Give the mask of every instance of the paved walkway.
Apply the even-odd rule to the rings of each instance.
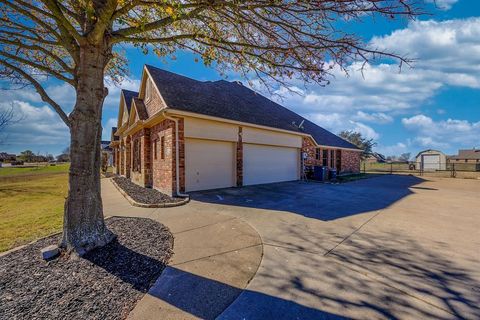
[[[257,232],[239,218],[212,209],[210,205],[187,206],[155,209],[133,207],[122,196],[108,179],[102,179],[102,192],[105,216],[129,216],[149,218],[156,220],[169,227],[175,237],[173,258],[170,264],[164,271],[159,280],[130,313],[129,319],[190,319],[194,318],[211,319],[215,318],[233,302],[247,285],[257,270],[262,256],[261,240]]]
[[[222,212],[243,218],[258,231],[264,241],[264,256],[258,272],[241,295],[219,318],[226,319],[325,319],[345,317],[357,319],[480,319],[480,180],[424,178],[388,175],[339,185],[329,185],[298,182],[205,192],[193,194],[194,202],[210,203],[222,208]]]
[[[168,282],[158,284],[159,292],[153,291],[142,300],[134,311],[131,317],[164,319],[196,317],[209,319],[221,312],[219,319],[328,319],[346,317],[358,319],[480,319],[480,210],[480,180],[443,179],[388,175],[339,185],[330,185],[298,182],[192,193],[193,200],[186,206],[168,209],[141,209],[122,204],[118,194],[104,187],[105,210],[107,214],[144,216],[159,220],[171,228],[176,238],[174,264],[163,273]],[[262,247],[256,232],[260,233],[263,244],[263,258],[256,274],[255,270]],[[216,309],[211,312],[204,311],[203,304]],[[245,226],[243,220],[257,231]],[[241,290],[254,273],[253,279]],[[184,296],[190,290],[193,294]]]

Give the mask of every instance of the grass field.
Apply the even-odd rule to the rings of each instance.
[[[0,168],[0,252],[61,230],[63,218],[63,207],[68,188],[68,165],[59,165],[34,168]]]

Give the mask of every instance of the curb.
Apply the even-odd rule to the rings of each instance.
[[[131,198],[124,190],[120,188],[116,182],[112,179],[108,178],[115,187],[125,198],[132,206],[140,207],[145,208],[164,208],[175,207],[183,205],[189,202],[190,201],[190,197],[185,198],[181,201],[173,203],[165,203],[147,204],[138,202]]]

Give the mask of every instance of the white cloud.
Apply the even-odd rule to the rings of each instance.
[[[378,129],[381,133],[381,126],[393,124],[396,117],[404,117],[404,127],[409,127],[411,133],[410,142],[404,141],[392,145],[378,146],[391,153],[400,153],[408,148],[421,147],[430,144],[445,145],[441,139],[426,135],[424,131],[418,129],[419,126],[434,125],[433,120],[425,116],[411,117],[422,112],[422,106],[430,103],[440,90],[451,86],[480,89],[480,18],[470,18],[437,22],[432,20],[411,22],[405,29],[397,30],[386,36],[375,37],[371,40],[370,45],[381,50],[398,53],[416,59],[413,68],[405,67],[399,72],[398,65],[394,63],[366,64],[360,73],[361,63],[350,64],[348,77],[338,67],[334,67],[331,71],[334,78],[329,86],[323,87],[312,85],[303,86],[300,82],[290,89],[301,94],[291,94],[286,88],[275,92],[284,96],[279,102],[324,127],[336,133],[342,130],[351,129],[359,130],[370,137],[379,137]],[[454,120],[450,120],[448,129],[458,132],[462,124],[453,125]],[[445,114],[445,109],[434,109],[440,115]],[[448,140],[454,139],[444,136]]]
[[[398,143],[392,145],[388,145],[384,146],[385,145],[379,145],[374,148],[375,151],[380,153],[386,156],[398,156],[404,153],[410,152],[410,147],[409,143],[398,142]]]
[[[477,147],[480,145],[480,122],[472,122],[465,120],[451,119],[436,121],[429,117],[422,114],[410,117],[401,119],[404,127],[414,133],[415,137],[413,143],[422,148],[430,148],[453,149]]]
[[[357,111],[356,115],[353,118],[356,120],[375,123],[384,124],[393,122],[393,117],[384,113],[380,112],[381,113],[368,113],[361,111]]]
[[[433,20],[410,22],[408,28],[397,30],[386,36],[372,38],[370,45],[375,48],[400,54],[416,60],[414,65],[418,73],[426,74],[427,78],[435,79],[443,84],[476,88],[480,88],[480,18],[474,18],[451,20],[438,22]]]
[[[448,10],[459,0],[427,0],[425,1],[429,3],[433,3],[441,10]]]
[[[117,119],[115,118],[109,118],[103,127],[102,132],[102,140],[110,140],[111,138],[111,128],[117,126]]]
[[[118,108],[119,103],[120,99],[120,95],[121,89],[131,90],[134,91],[138,91],[140,86],[140,79],[126,78],[119,85],[115,85],[113,82],[106,80],[106,86],[109,93],[105,100],[104,104],[104,108]]]
[[[22,120],[10,125],[5,133],[5,145],[29,145],[31,150],[35,152],[43,152],[46,150],[35,150],[35,148],[40,146],[57,145],[67,146],[70,141],[70,135],[67,127],[55,112],[47,106],[36,107],[26,102],[20,101],[13,101],[15,114],[22,116]],[[0,109],[10,108],[10,102],[1,102]]]

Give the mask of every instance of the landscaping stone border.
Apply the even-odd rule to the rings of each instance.
[[[159,203],[151,204],[141,203],[136,201],[127,194],[112,178],[108,178],[115,187],[125,198],[132,206],[147,208],[164,208],[180,206],[185,204],[189,202],[191,197],[187,197],[180,201],[171,203]]]

